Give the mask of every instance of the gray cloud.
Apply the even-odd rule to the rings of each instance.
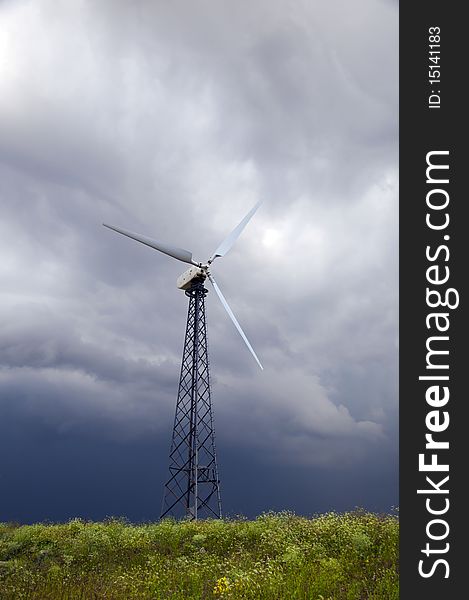
[[[76,433],[136,441],[166,435],[175,400],[187,300],[174,286],[183,265],[100,227],[103,220],[185,247],[203,261],[258,198],[265,202],[230,254],[213,265],[215,276],[266,368],[260,374],[213,293],[208,296],[209,336],[217,432],[230,448],[240,444],[264,462],[335,468],[340,463],[356,468],[397,453],[397,8],[395,3],[373,0],[326,2],[199,2],[68,2],[44,0],[2,3],[0,21],[4,37],[0,47],[0,275],[3,281],[0,296],[0,411],[21,423],[34,417],[62,435]]]

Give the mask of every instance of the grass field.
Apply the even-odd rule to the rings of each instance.
[[[308,519],[288,513],[264,514],[253,521],[243,520],[180,522],[168,520],[155,524],[132,525],[120,520],[112,520],[102,523],[73,520],[66,524],[20,526],[13,524],[0,524],[0,600],[45,599],[172,599],[176,600],[223,599],[392,600],[398,600],[398,545],[399,527],[397,517],[358,512],[342,514],[331,513]]]

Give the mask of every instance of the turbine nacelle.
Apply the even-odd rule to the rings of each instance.
[[[196,280],[200,280],[204,281],[207,277],[207,272],[206,268],[197,266],[199,267],[191,267],[177,278],[177,288],[184,290],[188,290],[192,286],[192,282]]]

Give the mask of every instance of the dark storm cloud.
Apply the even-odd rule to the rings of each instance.
[[[208,295],[209,337],[217,428],[229,458],[240,446],[255,453],[258,461],[306,469],[365,468],[371,459],[384,467],[396,457],[397,389],[397,11],[395,3],[363,0],[352,6],[345,2],[197,2],[58,2],[9,2],[0,7],[0,196],[1,202],[0,409],[9,420],[33,429],[34,421],[51,434],[146,442],[154,436],[165,448],[176,392],[187,299],[174,286],[185,266],[101,227],[103,220],[187,248],[203,261],[258,199],[266,201],[229,255],[213,264],[214,274],[266,368],[260,373],[213,293]]]

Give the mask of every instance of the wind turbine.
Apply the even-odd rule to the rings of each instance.
[[[211,395],[205,311],[205,297],[208,291],[204,286],[206,279],[210,281],[219,299],[258,365],[263,370],[260,361],[211,273],[211,266],[215,260],[227,254],[259,207],[262,202],[258,202],[216,249],[206,263],[193,261],[191,252],[124,229],[103,223],[105,227],[137,241],[169,256],[192,266],[177,279],[177,287],[185,292],[189,299],[184,347],[180,375],[176,408],[169,459],[169,478],[165,484],[160,518],[170,515],[188,517],[195,520],[201,516],[221,518],[222,514],[219,476],[216,455]]]

